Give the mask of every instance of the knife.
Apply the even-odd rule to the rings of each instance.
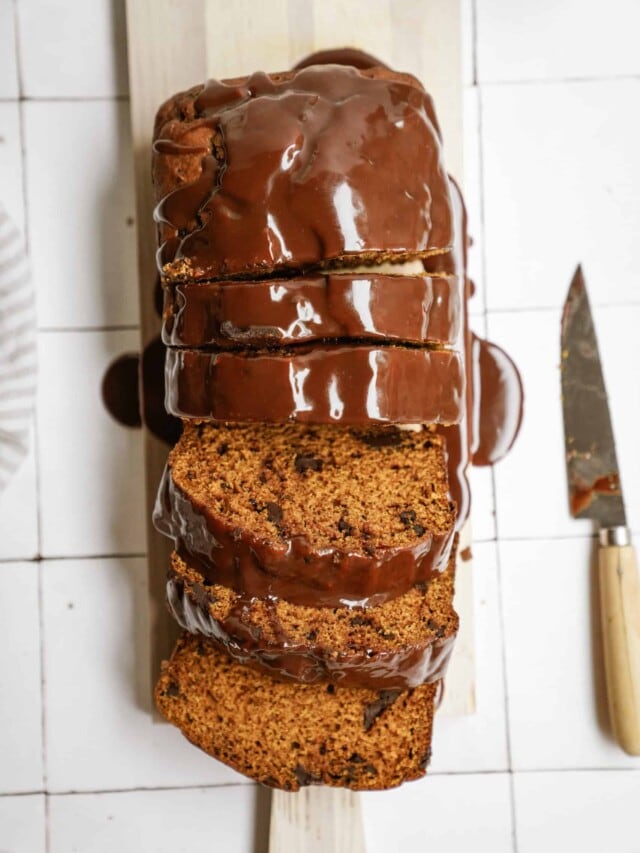
[[[606,681],[610,719],[615,738],[624,751],[631,755],[640,755],[640,586],[635,553],[627,523],[612,426],[594,326],[582,271],[578,265],[569,289],[562,317],[561,344],[561,380],[570,512],[576,518],[590,518],[599,523],[598,549],[600,601]]]

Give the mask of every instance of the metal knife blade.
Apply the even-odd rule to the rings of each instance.
[[[603,528],[627,526],[613,431],[593,320],[581,267],[578,265],[569,289],[563,312],[561,338],[561,381],[570,512],[574,517],[596,519]]]

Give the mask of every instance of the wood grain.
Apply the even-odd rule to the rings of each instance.
[[[640,756],[640,580],[634,547],[629,545],[601,547],[599,551],[599,582],[605,670],[610,719],[614,735],[622,749],[630,755]]]

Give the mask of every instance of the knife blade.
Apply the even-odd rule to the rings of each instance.
[[[595,329],[582,270],[578,265],[569,289],[562,316],[561,339],[561,379],[567,475],[570,513],[575,517],[592,519],[599,523],[599,586],[605,669],[610,719],[614,735],[622,748],[631,755],[640,755],[640,582],[635,554],[628,529],[615,443]]]

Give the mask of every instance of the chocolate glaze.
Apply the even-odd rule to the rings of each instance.
[[[391,650],[348,649],[337,655],[321,647],[310,645],[296,645],[289,643],[285,634],[281,631],[276,645],[266,645],[262,639],[260,629],[251,627],[242,613],[252,599],[243,596],[224,621],[212,618],[205,600],[199,602],[193,601],[181,579],[170,576],[167,585],[167,602],[172,615],[181,626],[192,633],[199,633],[209,638],[220,648],[236,660],[270,672],[275,678],[309,683],[328,681],[344,687],[368,688],[378,690],[404,690],[441,679],[445,673],[455,640],[455,633],[420,645],[399,646]],[[272,627],[278,627],[274,601]]]
[[[283,422],[289,420],[308,423],[340,423],[346,425],[377,423],[455,423],[459,418],[464,385],[462,360],[459,354],[451,351],[393,346],[352,345],[348,346],[306,346],[258,353],[167,349],[166,374],[166,408],[170,413],[181,417],[207,420]]]
[[[135,354],[124,354],[115,359],[108,367],[103,377],[102,384],[102,398],[105,407],[116,421],[127,427],[140,427],[142,422],[141,418],[139,392],[139,356]]]
[[[253,597],[278,597],[296,604],[320,607],[379,605],[409,590],[415,583],[427,581],[447,567],[453,540],[453,528],[440,536],[424,536],[414,547],[388,548],[381,555],[373,556],[336,549],[317,552],[302,535],[282,541],[278,546],[262,541],[246,530],[238,537],[236,529],[208,513],[185,495],[174,482],[167,466],[163,475],[154,512],[154,524],[159,531],[174,540],[176,551],[209,582],[220,584]]]
[[[315,52],[299,61],[293,68],[300,69],[315,65],[345,65],[354,67],[360,69],[364,69],[376,67],[386,68],[390,67],[372,55],[358,49],[350,47],[343,47],[324,50]]]
[[[520,430],[523,413],[523,388],[520,375],[512,359],[499,347],[495,344],[472,335],[472,367],[474,374],[474,409],[473,413],[475,440],[472,461],[475,466],[493,465],[504,457],[512,447]]]
[[[291,72],[268,75],[260,71],[247,78],[221,82],[214,80],[172,99],[160,109],[156,122],[153,173],[159,203],[155,215],[161,243],[158,266],[172,278],[206,279],[323,266],[343,258],[356,263],[365,256],[383,257],[391,253],[410,254],[448,250],[452,241],[452,219],[449,189],[432,102],[415,78],[379,68],[364,70],[338,65],[318,65]]]
[[[163,338],[165,344],[178,347],[231,346],[259,347],[305,343],[325,339],[397,340],[420,343],[452,344],[458,340],[462,312],[460,288],[455,277],[360,274],[309,275],[277,280],[179,283],[165,287]]]

